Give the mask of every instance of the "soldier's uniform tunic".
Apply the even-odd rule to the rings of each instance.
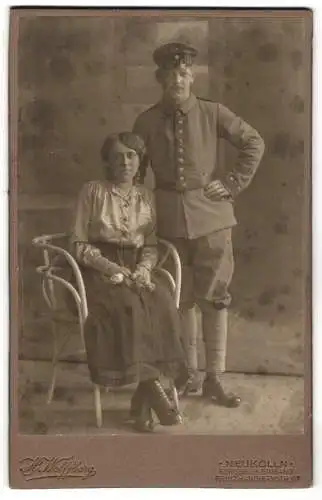
[[[257,131],[222,104],[203,100],[191,94],[188,100],[174,110],[164,99],[137,117],[133,130],[141,136],[146,143],[150,164],[155,176],[156,186],[155,191],[158,235],[174,242],[182,258],[183,272],[182,307],[190,307],[200,299],[205,299],[213,302],[219,309],[230,304],[228,288],[233,272],[233,258],[231,240],[231,229],[236,223],[233,204],[234,197],[249,185],[262,156],[264,148],[263,141]],[[204,190],[208,183],[218,177],[217,152],[219,138],[224,138],[239,149],[239,157],[235,166],[227,171],[222,181],[231,194],[228,200],[214,201],[206,197]]]

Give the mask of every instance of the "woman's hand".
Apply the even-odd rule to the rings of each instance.
[[[154,285],[151,281],[151,271],[147,268],[143,266],[138,266],[135,272],[133,273],[132,278],[138,287],[145,287],[150,289],[154,289]]]
[[[105,279],[107,279],[109,283],[116,284],[114,285],[120,284],[124,282],[129,285],[129,280],[131,280],[131,270],[125,267],[123,267],[113,263],[113,264],[109,266],[108,271],[105,275]]]
[[[204,190],[205,195],[209,198],[214,201],[220,201],[222,200],[231,198],[231,194],[229,192],[225,187],[220,180],[214,180],[207,185]]]
[[[123,274],[126,277],[130,277],[132,273],[131,270],[125,267],[121,267],[120,265],[118,272]]]
[[[115,263],[112,263],[110,262],[107,267],[106,270],[105,274],[110,277],[114,276],[116,274],[122,274],[126,277],[132,276],[131,275],[131,270],[125,267],[123,267]]]

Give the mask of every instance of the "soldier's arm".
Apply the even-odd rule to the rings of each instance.
[[[148,136],[148,128],[147,121],[145,116],[141,114],[137,118],[134,123],[132,131],[143,139],[147,148]],[[150,163],[147,151],[142,159],[140,164],[139,171],[140,183],[144,183],[145,178],[147,169]]]
[[[234,198],[237,195],[249,185],[253,177],[262,158],[265,148],[263,139],[257,131],[247,123],[223,105],[218,104],[218,117],[217,121],[218,127],[218,136],[227,140],[238,149],[239,153],[236,165],[228,171],[223,180],[223,184],[229,191]]]
[[[146,129],[147,129],[146,124],[146,120],[144,114],[140,114],[136,119],[134,123],[132,131],[136,134],[140,136],[145,142],[147,138]]]

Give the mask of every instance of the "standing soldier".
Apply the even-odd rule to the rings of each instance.
[[[236,223],[233,205],[235,197],[250,184],[264,152],[264,143],[257,131],[222,104],[198,98],[190,91],[194,80],[193,61],[198,52],[194,48],[180,43],[169,43],[158,48],[152,55],[157,66],[156,78],[163,90],[163,96],[159,102],[138,116],[134,125],[134,132],[140,135],[146,143],[149,161],[155,177],[155,192],[158,236],[173,242],[178,251],[183,265],[181,307],[190,377],[185,393],[199,390],[197,355],[197,325],[195,305],[199,306],[202,317],[202,329],[206,362],[206,374],[202,388],[202,396],[226,407],[237,407],[241,403],[238,396],[226,393],[222,386],[220,376],[225,370],[227,334],[227,308],[232,300],[228,290],[232,278],[234,266],[231,235],[232,228]],[[227,140],[240,151],[237,162],[219,181],[217,160],[218,142],[221,137]]]

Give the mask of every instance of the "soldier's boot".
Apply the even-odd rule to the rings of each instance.
[[[227,332],[228,326],[228,314],[226,308],[220,310],[207,306],[202,312],[203,336],[205,347],[206,369],[206,376],[202,388],[202,396],[207,399],[212,401],[216,404],[230,408],[234,408],[240,405],[241,400],[237,395],[230,393],[226,393],[223,387],[220,379],[221,375],[225,371],[226,359]]]
[[[183,378],[179,377],[175,382],[179,396],[184,396],[190,393],[195,393],[199,391],[202,385],[200,375],[198,371],[198,358],[197,341],[198,327],[195,307],[182,311],[182,320],[183,340],[184,348],[186,355],[188,373],[188,377]]]

